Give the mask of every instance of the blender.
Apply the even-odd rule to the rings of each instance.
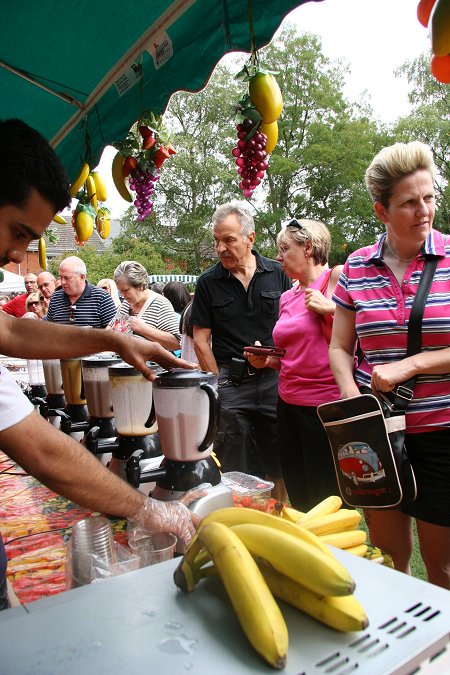
[[[63,387],[61,369],[60,363],[59,359],[51,359],[42,361],[47,395],[45,399],[40,406],[40,414],[44,417],[54,426],[59,428],[61,419],[65,420],[66,424],[70,426],[70,419],[64,411],[66,404]]]
[[[185,492],[205,484],[211,485],[206,490],[206,495],[190,505],[191,510],[201,516],[215,509],[233,505],[231,492],[221,481],[221,475],[218,464],[212,453],[212,445],[217,432],[220,412],[220,406],[217,389],[217,376],[213,373],[177,369],[159,374],[153,384],[153,394],[161,446],[164,457],[158,470],[149,472],[141,477],[142,482],[155,478],[156,486],[152,493],[154,498],[166,501],[177,499]]]
[[[115,418],[115,424],[118,435],[109,445],[112,456],[108,465],[109,469],[138,488],[141,482],[140,476],[148,470],[158,467],[161,461],[161,452],[153,402],[153,385],[135,368],[124,362],[108,366],[109,387]],[[156,372],[162,371],[161,367],[155,363],[150,362],[146,364]],[[108,443],[104,442],[101,447],[103,452],[108,451]]]
[[[66,359],[60,359],[61,372],[66,405],[64,412],[70,419],[70,426],[66,419],[61,421],[61,429],[70,435],[76,440],[81,440],[89,427],[88,420],[88,411],[83,382],[80,358],[70,358]]]
[[[27,396],[34,406],[36,411],[40,413],[40,406],[45,402],[45,398],[47,394],[44,375],[43,365],[41,360],[27,360],[27,367],[29,379],[29,387],[27,392]]]
[[[89,415],[88,422],[88,430],[82,442],[93,454],[100,455],[103,463],[107,463],[111,458],[111,450],[117,436],[113,407],[110,390],[108,367],[121,362],[121,358],[111,352],[104,352],[90,356],[82,358],[81,362],[82,376]]]

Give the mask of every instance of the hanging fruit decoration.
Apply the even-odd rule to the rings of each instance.
[[[283,105],[282,95],[275,77],[275,72],[264,68],[258,63],[257,54],[253,53],[251,59],[235,77],[239,81],[248,82],[248,90],[237,103],[235,120],[238,139],[237,146],[232,150],[241,180],[239,187],[243,190],[244,197],[251,198],[254,190],[262,181],[269,164],[267,157],[275,148],[278,138],[278,120],[281,114]]]
[[[429,27],[429,35],[431,39],[431,49],[433,54],[430,61],[430,71],[437,81],[444,84],[450,84],[450,4],[449,0],[420,0],[417,9],[417,16],[420,23],[425,27]]]
[[[137,211],[139,221],[143,221],[150,213],[153,207],[152,196],[155,184],[160,179],[160,170],[164,162],[172,155],[177,153],[170,142],[170,134],[162,125],[162,116],[156,116],[152,113],[147,113],[129,132],[124,141],[113,143],[117,151],[112,164],[112,177],[117,190],[124,200],[134,204]],[[135,195],[134,200],[132,195],[133,191]]]
[[[107,197],[106,186],[103,179],[98,172],[91,172],[88,163],[84,163],[78,175],[71,185],[70,192],[72,197],[78,199],[78,203],[72,214],[72,224],[76,233],[75,242],[80,246],[84,245],[93,234],[95,223],[100,237],[104,239],[109,235],[110,212],[102,202],[106,201]],[[60,217],[53,219],[57,222],[65,221]]]

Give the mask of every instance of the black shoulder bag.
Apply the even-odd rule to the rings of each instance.
[[[397,386],[396,391],[381,395],[380,399],[374,396],[369,388],[361,388],[362,395],[317,406],[318,415],[329,438],[340,492],[346,504],[353,507],[370,508],[395,508],[406,502],[414,501],[417,495],[415,476],[404,446],[405,432],[405,412],[412,399],[416,376]],[[407,357],[420,352],[422,344],[422,321],[425,304],[438,262],[438,257],[428,257],[425,262],[424,268],[411,310],[408,327]]]

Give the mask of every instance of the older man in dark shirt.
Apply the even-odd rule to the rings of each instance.
[[[278,499],[287,497],[282,477],[278,454],[276,414],[278,391],[278,372],[272,369],[253,369],[243,357],[244,347],[260,339],[264,344],[273,345],[272,330],[278,317],[279,297],[291,284],[278,263],[262,256],[252,249],[255,238],[254,220],[245,202],[231,202],[218,208],[213,216],[214,239],[219,262],[200,276],[196,285],[191,320],[193,327],[195,349],[201,369],[218,373],[221,408],[221,422],[214,448],[222,464],[222,471],[236,470],[265,476],[276,484],[272,495]]]

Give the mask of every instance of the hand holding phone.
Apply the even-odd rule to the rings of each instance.
[[[246,346],[243,351],[258,356],[266,356],[264,357],[272,356],[276,357],[281,358],[285,355],[285,349],[272,346],[256,345],[252,345],[250,346]]]

